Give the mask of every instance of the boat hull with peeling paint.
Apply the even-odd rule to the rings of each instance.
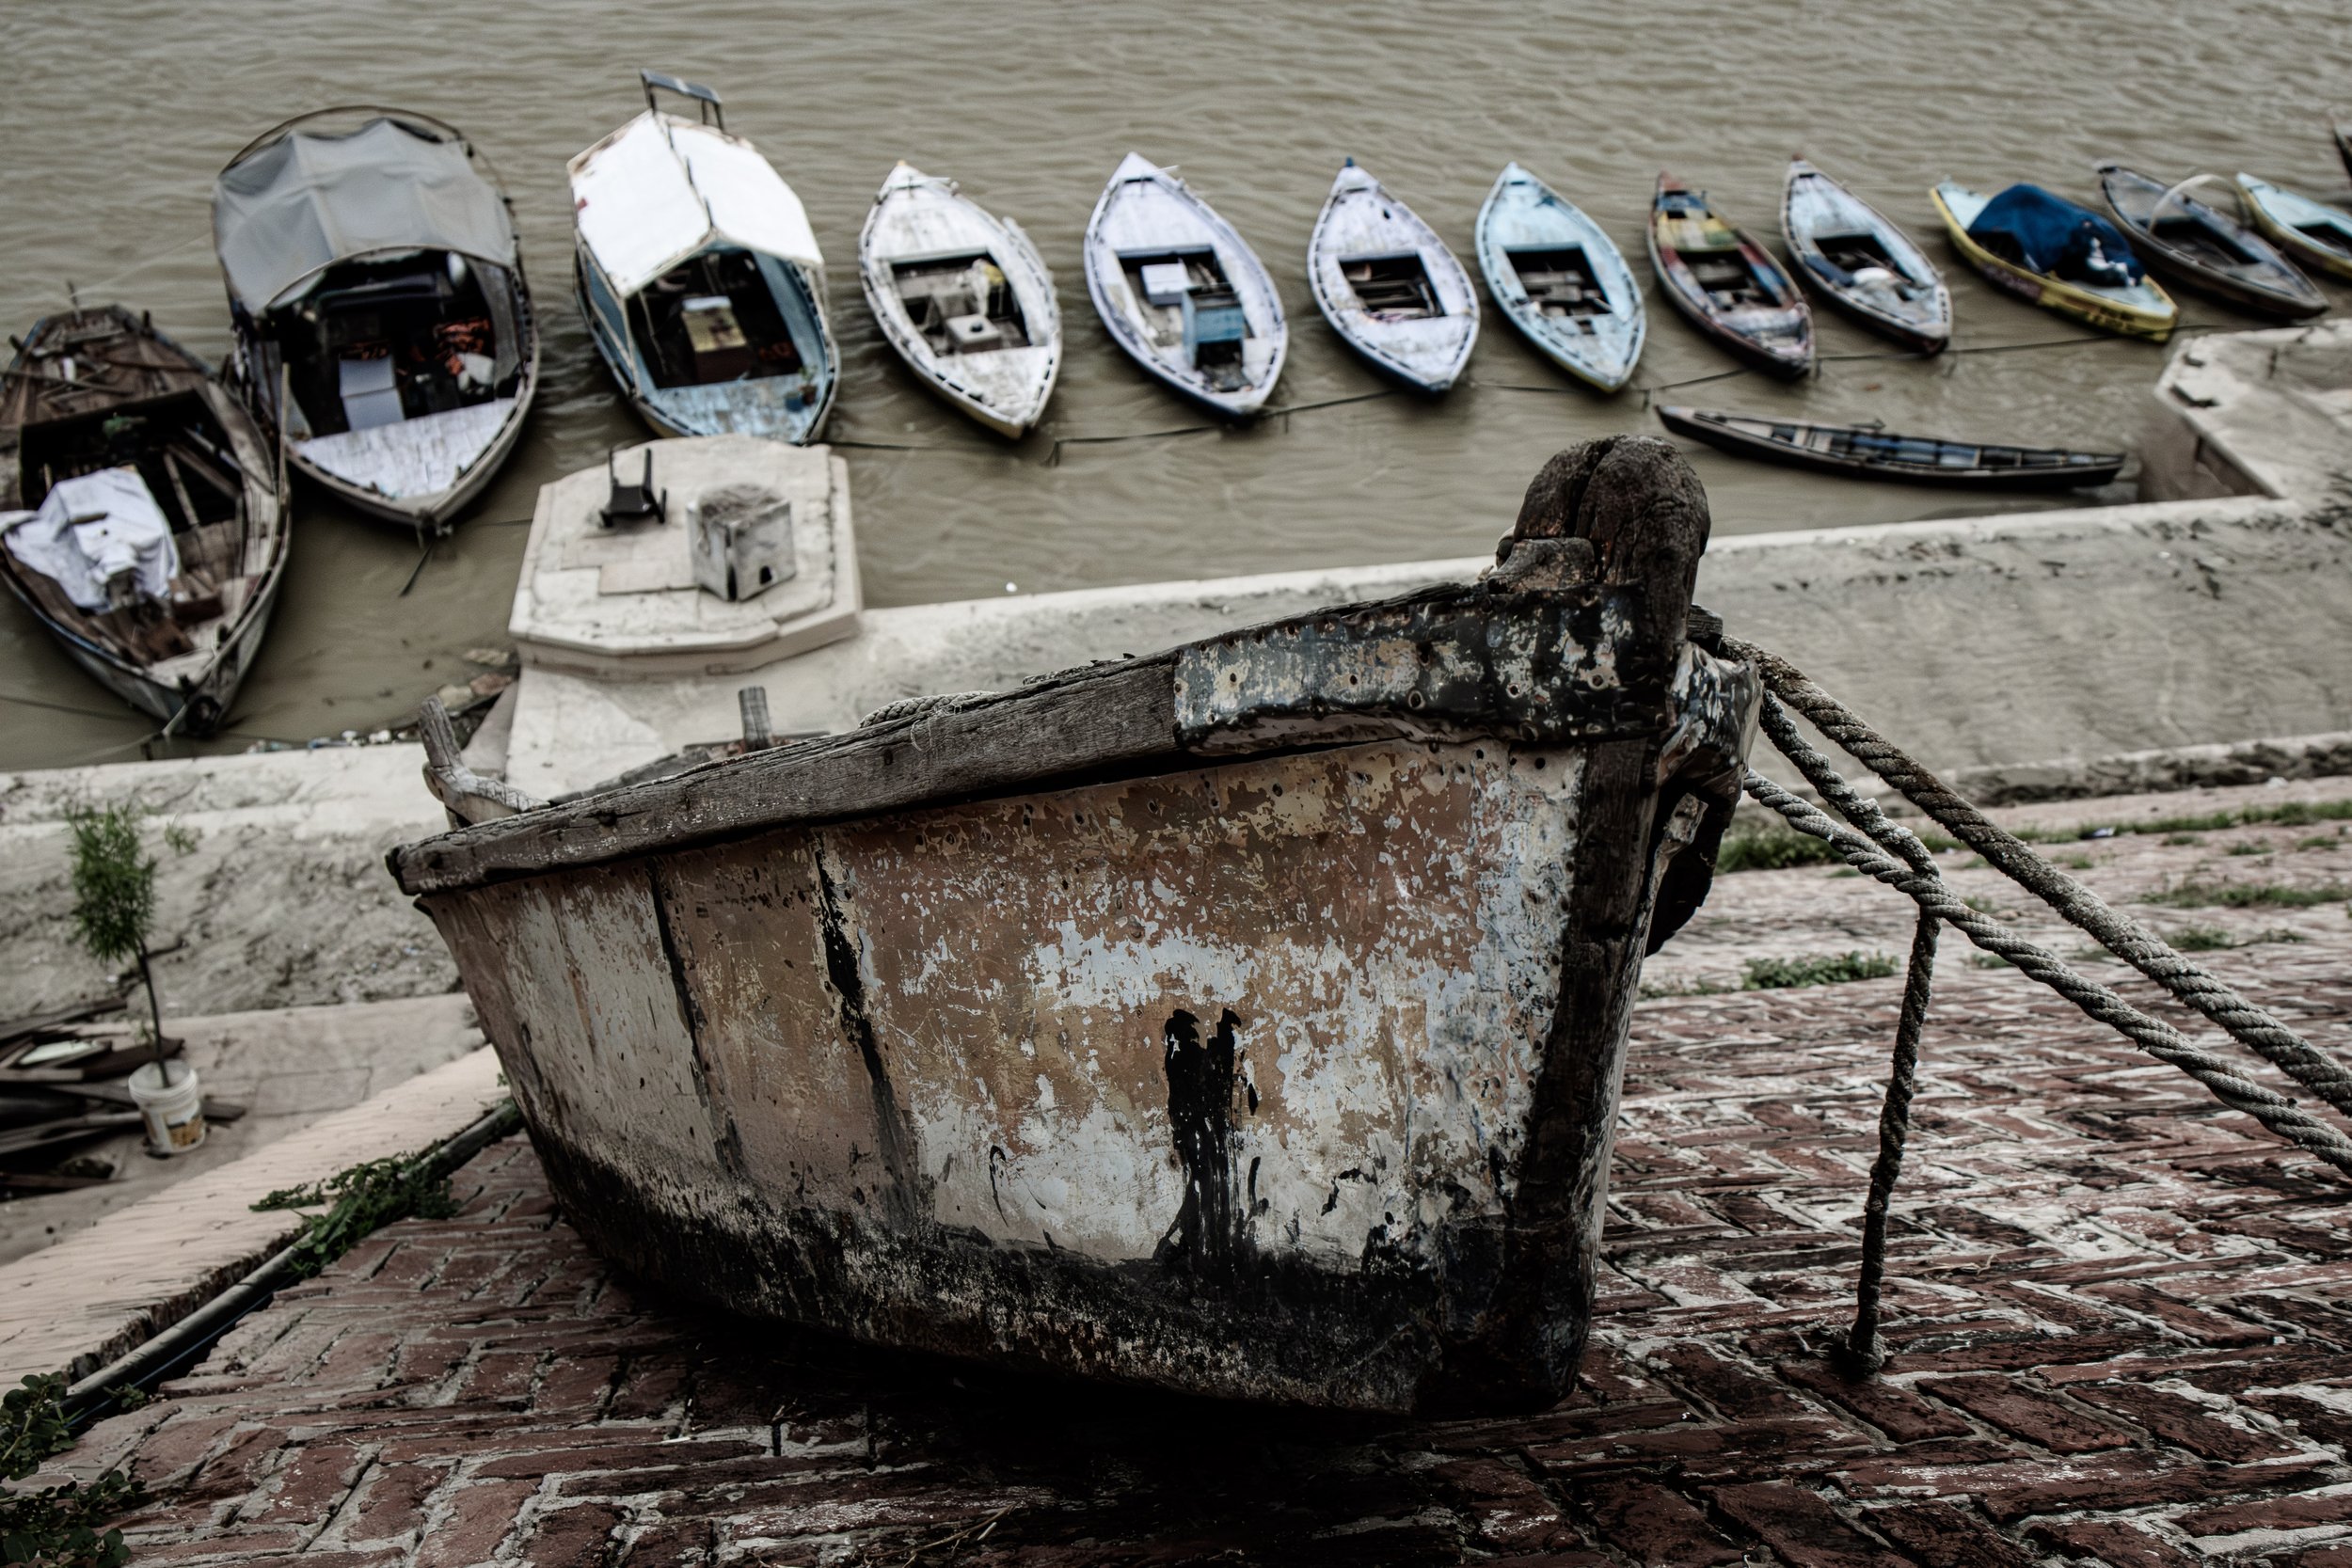
[[[1484,583],[1300,618],[914,714],[475,826],[394,852],[393,868],[448,939],[570,1221],[620,1264],[729,1307],[893,1345],[1216,1396],[1377,1410],[1514,1408],[1550,1402],[1572,1383],[1591,1301],[1616,1085],[1642,958],[1702,897],[1758,702],[1751,673],[1687,641],[1688,540],[1695,482],[1664,444],[1624,437],[1613,450],[1676,477],[1671,497],[1640,503],[1608,470],[1552,487],[1561,507],[1604,509],[1619,537],[1526,536]]]

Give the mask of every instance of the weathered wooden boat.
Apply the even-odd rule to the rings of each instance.
[[[1993,198],[1952,182],[1943,182],[1930,193],[1955,248],[1990,282],[2029,302],[2118,334],[2164,340],[2177,324],[2178,307],[2158,284],[2150,279],[2121,231],[2090,211],[2029,184],[2012,185]]]
[[[1754,673],[1688,641],[1689,594],[1708,525],[1697,480],[1665,442],[1623,436],[1560,456],[1536,480],[1498,567],[1481,583],[1295,618],[993,693],[882,715],[855,732],[755,751],[665,779],[536,809],[437,762],[437,790],[474,825],[393,851],[391,869],[445,934],[570,1222],[617,1263],[704,1299],[882,1343],[1219,1396],[1388,1410],[1540,1407],[1569,1387],[1590,1319],[1618,1081],[1642,960],[1702,898],[1759,701]]]
[[[2118,164],[2098,165],[2102,190],[2108,206],[2141,255],[2153,265],[2185,284],[2245,310],[2296,321],[2325,313],[2328,300],[2304,274],[2248,224],[2186,194],[2201,177],[2171,185]]]
[[[1001,435],[1018,438],[1039,420],[1053,390],[1062,356],[1060,317],[1052,275],[1024,230],[961,194],[953,181],[933,178],[900,161],[885,180],[860,232],[860,273],[867,302],[884,337],[919,378],[956,407]]]
[[[1486,285],[1505,317],[1543,356],[1602,391],[1617,391],[1630,378],[1644,347],[1646,323],[1640,285],[1620,252],[1597,223],[1515,161],[1506,166],[1480,208],[1475,231],[1475,249]]]
[[[1174,174],[1132,152],[1122,160],[1095,206],[1084,237],[1083,256],[1090,297],[1115,342],[1154,378],[1222,416],[1244,419],[1261,409],[1278,381],[1287,350],[1287,326],[1278,289],[1260,260],[1236,230]]]
[[[1479,329],[1479,306],[1468,273],[1435,230],[1350,158],[1338,173],[1310,237],[1307,273],[1321,311],[1343,340],[1375,368],[1416,390],[1434,393],[1448,389],[1467,366]]]
[[[2255,227],[2299,263],[2345,278],[2352,278],[2352,214],[2241,172],[2235,178],[2244,207]]]
[[[24,338],[0,388],[0,578],[86,672],[175,735],[208,736],[221,724],[262,643],[282,577],[288,546],[284,458],[278,443],[199,357],[118,305],[42,318]]]
[[[2352,176],[2352,117],[2340,113],[2333,119],[2331,127],[2335,146],[2348,176]]]
[[[2126,455],[1968,442],[1893,434],[1872,426],[1845,426],[1749,416],[1681,406],[1661,406],[1657,413],[1668,429],[1733,454],[1833,473],[1945,485],[2012,490],[2064,489],[2104,484],[2117,478]]]
[[[1762,245],[1714,212],[1706,198],[1667,174],[1660,175],[1647,236],[1651,261],[1665,295],[1705,334],[1745,362],[1785,378],[1801,378],[1813,371],[1815,350],[1810,310],[1794,282]]]
[[[424,531],[443,531],[485,486],[514,448],[536,391],[541,345],[507,200],[485,162],[454,126],[410,110],[341,107],[285,120],[237,152],[216,178],[213,204],[214,235],[230,294],[236,345],[227,375],[265,423],[286,430],[294,468],[364,513]]]
[[[592,340],[622,391],[649,424],[670,437],[739,434],[803,443],[816,439],[830,410],[838,380],[838,354],[826,318],[821,253],[799,198],[751,142],[725,130],[721,97],[706,86],[641,69],[646,110],[568,162],[575,222],[575,278]],[[694,119],[660,109],[656,92],[668,91],[696,104]]]
[[[1870,329],[1922,354],[1936,354],[1948,344],[1953,324],[1949,293],[1938,270],[1905,231],[1842,184],[1803,158],[1793,158],[1786,175],[1782,214],[1783,234],[1798,272],[1834,304]]]

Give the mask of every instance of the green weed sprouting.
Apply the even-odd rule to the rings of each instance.
[[[120,1568],[130,1554],[119,1528],[96,1528],[142,1505],[147,1497],[140,1482],[118,1470],[110,1470],[86,1487],[73,1483],[30,1491],[0,1491],[0,1562],[50,1564],[56,1568]],[[61,1374],[26,1376],[20,1386],[0,1399],[0,1477],[15,1482],[34,1474],[47,1459],[70,1448],[74,1440],[61,1402],[68,1385]]]
[[[1898,973],[1898,965],[1884,954],[1851,951],[1837,955],[1821,955],[1791,958],[1754,958],[1745,963],[1742,983],[1747,990],[1785,989],[1888,977]]]
[[[325,1206],[325,1212],[309,1217],[292,1265],[298,1278],[313,1277],[374,1230],[403,1218],[448,1219],[457,1212],[447,1173],[436,1173],[432,1161],[423,1157],[393,1157],[360,1163],[313,1184],[271,1192],[251,1206],[254,1211],[293,1211]]]

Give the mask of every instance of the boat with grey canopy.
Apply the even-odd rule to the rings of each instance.
[[[831,409],[838,380],[838,356],[826,315],[822,255],[799,198],[749,140],[725,131],[723,100],[708,87],[641,69],[646,110],[568,162],[575,227],[575,277],[591,339],[620,388],[648,423],[668,436],[746,435],[803,443],[816,439]],[[696,105],[693,119],[661,110],[656,92],[670,92]]]
[[[1690,595],[1708,525],[1697,480],[1664,442],[1622,436],[1560,455],[1540,473],[1485,580],[1304,615],[994,692],[895,705],[852,732],[756,749],[660,779],[544,806],[471,775],[428,722],[435,791],[469,827],[394,850],[390,867],[446,938],[570,1221],[619,1265],[710,1302],[886,1344],[1223,1397],[1387,1411],[1547,1406],[1572,1384],[1591,1316],[1619,1074],[1643,960],[1703,899],[1760,702],[1753,670],[1698,646]]]
[[[508,203],[485,160],[456,127],[415,111],[361,106],[321,110],[284,121],[241,150],[217,176],[213,199],[214,232],[231,307],[236,345],[226,372],[263,422],[286,430],[292,467],[366,514],[429,532],[444,531],[485,487],[515,446],[535,393],[541,347]]]

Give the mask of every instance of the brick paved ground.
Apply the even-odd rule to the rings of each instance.
[[[1603,1315],[1580,1393],[1543,1417],[1453,1424],[1340,1422],[1037,1385],[679,1309],[610,1275],[555,1213],[526,1145],[498,1146],[465,1172],[460,1219],[397,1226],[243,1325],[164,1401],[95,1429],[72,1458],[82,1470],[131,1457],[160,1500],[131,1525],[137,1561],[668,1563],[1077,1564],[1146,1562],[1887,1565],[2352,1565],[2352,1237],[2341,1221],[2346,1185],[2009,972],[1979,969],[1948,946],[1894,1259],[1890,1376],[1864,1386],[1838,1381],[1817,1353],[1843,1319],[1896,981],[1657,1000],[1640,1010],[1618,1160]],[[2290,924],[2305,936],[2212,954],[2215,967],[2339,1050],[2352,1042],[2352,920],[2333,902],[2298,911],[2225,911],[2209,918],[2249,935]],[[1818,949],[1903,924],[1883,890],[1811,868],[1727,879],[1692,946],[1730,952],[1740,929]],[[2117,840],[2087,876],[2124,895],[2199,879],[2324,886],[2346,852],[2274,829],[2176,844]]]

